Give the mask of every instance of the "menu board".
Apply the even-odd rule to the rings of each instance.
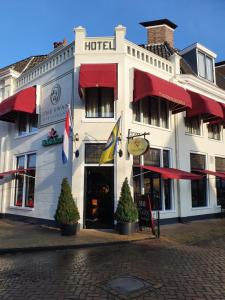
[[[136,203],[138,211],[139,225],[140,228],[144,227],[148,227],[152,229],[153,235],[154,233],[154,222],[152,214],[151,203],[151,201],[149,195],[140,195],[136,197]]]

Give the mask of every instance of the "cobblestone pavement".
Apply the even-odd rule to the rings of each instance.
[[[127,244],[75,250],[66,250],[36,253],[7,255],[0,256],[0,300],[15,300],[54,299],[62,300],[83,299],[91,300],[118,299],[198,299],[225,299],[225,237],[220,239],[198,245],[184,245],[153,240],[138,242]],[[144,288],[127,293],[123,290],[119,291],[109,287],[109,281],[121,277],[140,279],[144,281]]]

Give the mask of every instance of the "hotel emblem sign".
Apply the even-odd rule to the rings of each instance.
[[[57,79],[48,83],[42,87],[41,91],[40,114],[40,127],[44,127],[53,124],[64,121],[65,120],[68,104],[71,104],[72,100],[72,73],[68,73],[63,76]]]
[[[55,84],[52,89],[51,91],[50,98],[52,104],[55,105],[60,101],[61,92],[61,88],[59,84]]]

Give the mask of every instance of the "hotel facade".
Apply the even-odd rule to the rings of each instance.
[[[4,68],[0,69],[0,197],[0,216],[44,222],[53,222],[63,177],[67,177],[71,185],[74,198],[78,206],[81,218],[80,223],[83,228],[112,228],[114,223],[113,215],[117,205],[123,180],[127,177],[135,200],[141,194],[149,194],[154,209],[159,205],[162,222],[176,222],[180,220],[216,217],[221,211],[221,205],[225,200],[225,66],[223,62],[215,63],[216,54],[199,43],[194,44],[180,51],[173,47],[173,36],[177,25],[166,19],[140,23],[147,29],[147,44],[137,45],[126,39],[126,28],[120,25],[115,28],[114,36],[108,37],[89,37],[84,27],[75,28],[75,41],[70,44],[64,42],[54,43],[54,49],[49,55],[32,57]],[[99,165],[99,158],[112,129],[119,117],[121,117],[120,134],[116,153],[113,162]],[[65,164],[62,163],[62,145],[66,112],[69,104],[71,108],[73,123],[73,137],[70,141],[69,161]],[[142,155],[134,156],[128,152],[128,144],[134,136],[143,135],[149,141],[149,148]]]

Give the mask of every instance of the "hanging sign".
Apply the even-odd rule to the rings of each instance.
[[[134,139],[130,139],[128,144],[127,149],[130,154],[134,156],[139,156],[145,153],[149,147],[149,141],[144,138],[132,138]]]
[[[49,146],[63,143],[63,136],[58,136],[58,133],[57,132],[53,127],[48,133],[47,139],[43,140],[42,141],[42,145],[45,146]]]

